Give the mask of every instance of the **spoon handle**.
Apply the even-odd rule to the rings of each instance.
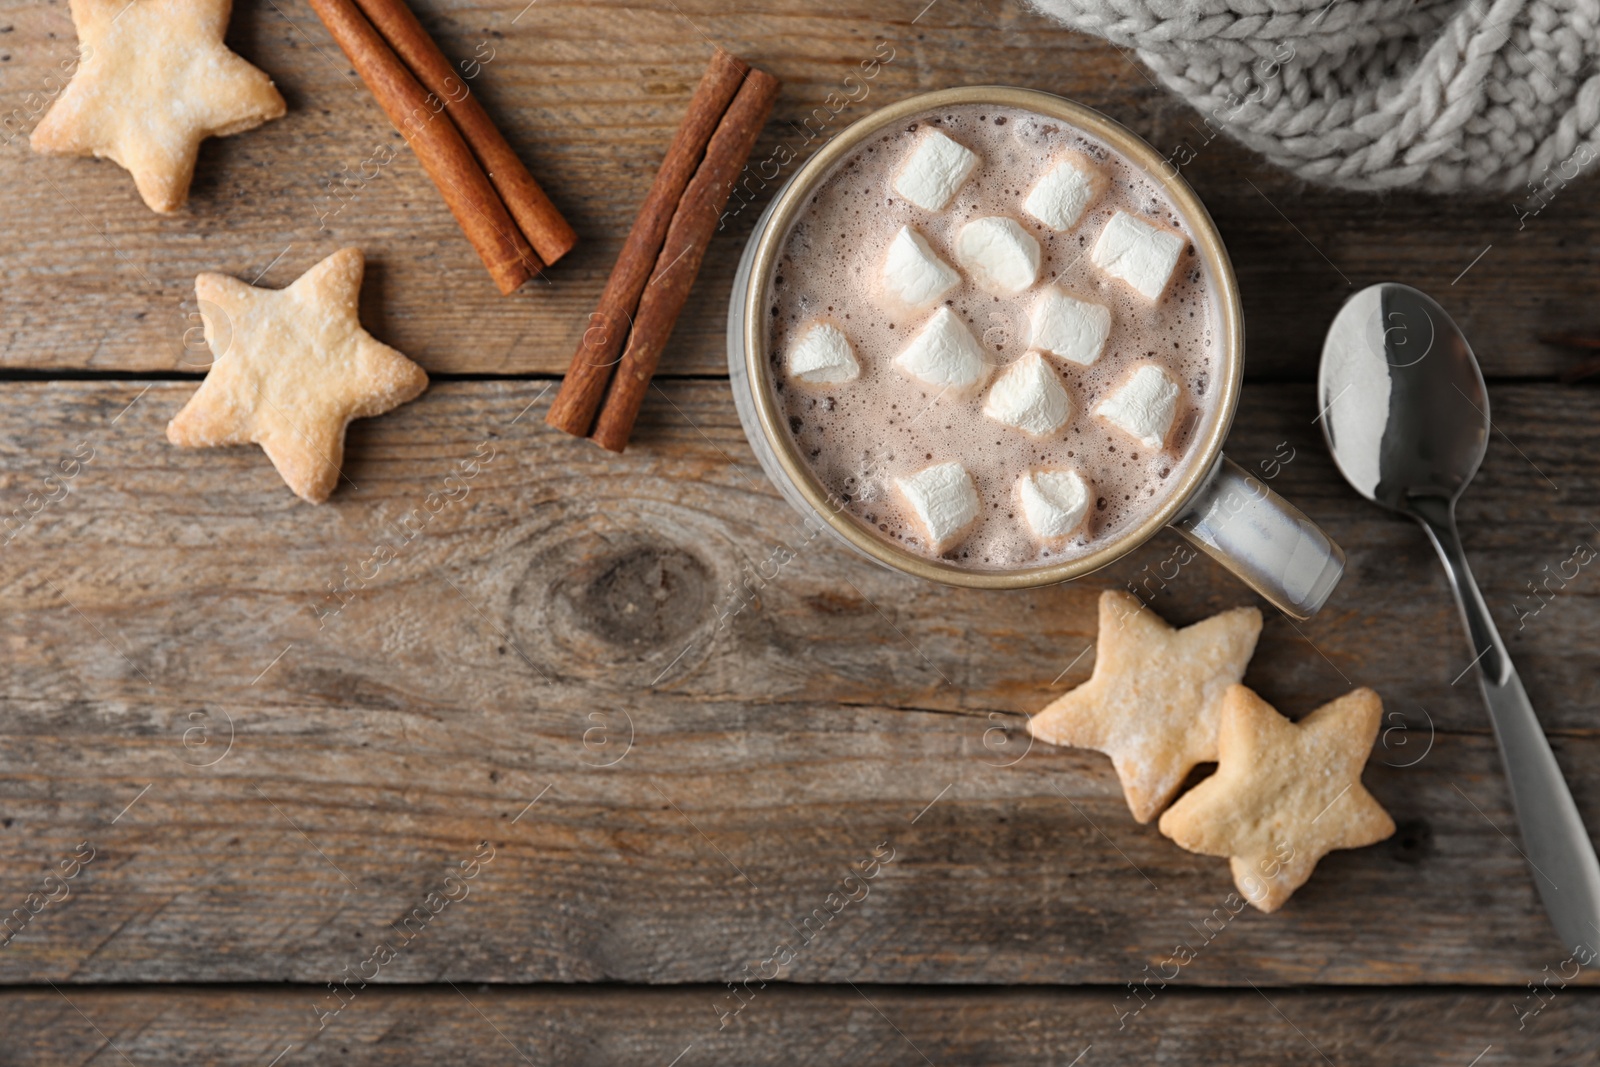
[[[1557,934],[1568,949],[1583,954],[1583,964],[1593,962],[1600,947],[1600,862],[1555,757],[1470,571],[1458,536],[1452,502],[1413,500],[1412,507],[1442,559],[1476,654],[1479,679],[1504,764],[1528,862],[1534,872],[1535,883]]]

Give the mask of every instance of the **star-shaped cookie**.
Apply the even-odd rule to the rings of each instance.
[[[1195,764],[1215,759],[1220,705],[1225,690],[1242,678],[1263,623],[1256,608],[1235,608],[1180,630],[1172,629],[1131,593],[1107,589],[1100,597],[1096,663],[1090,680],[1055,700],[1028,722],[1032,735],[1052,744],[1095,749],[1111,757],[1135,820],[1146,824],[1167,804]]]
[[[185,202],[201,140],[240,132],[285,114],[285,103],[269,77],[223,45],[232,0],[71,0],[70,9],[79,38],[80,62],[72,80],[30,136],[35,151],[109,158],[131,172],[144,203],[157,212],[173,212]]]
[[[1229,689],[1223,702],[1217,772],[1180,798],[1160,819],[1159,830],[1189,852],[1228,857],[1236,885],[1243,896],[1265,913],[1277,910],[1310,875],[1319,859],[1334,849],[1358,848],[1388,838],[1396,829],[1390,816],[1362,786],[1360,780],[1382,717],[1382,702],[1373,690],[1360,688],[1315,710],[1297,725],[1285,718],[1250,689],[1237,684]]]
[[[352,419],[376,416],[418,396],[429,382],[424,371],[400,352],[374,339],[358,322],[358,299],[365,263],[360,249],[345,248],[332,254],[282,290],[260,289],[224,275],[204,272],[195,280],[205,337],[215,359],[198,391],[169,423],[166,436],[175,445],[199,447],[259,443],[291,489],[312,504],[326,500],[339,479],[346,427]]]

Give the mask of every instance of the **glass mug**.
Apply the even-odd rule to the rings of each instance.
[[[973,588],[1008,589],[1049,585],[1085,576],[1132,552],[1169,525],[1287,615],[1306,619],[1322,607],[1343,574],[1344,552],[1305,515],[1222,454],[1222,444],[1232,422],[1242,382],[1244,355],[1243,322],[1235,275],[1213,221],[1193,191],[1146,142],[1116,122],[1074,102],[1042,92],[1002,86],[972,86],[919,94],[859,119],[821,148],[781,189],[756,224],[735,277],[728,319],[728,355],[732,390],[742,426],[765,472],[792,506],[854,550],[890,568],[923,578]],[[774,264],[802,207],[833,170],[873,134],[936,108],[968,104],[1015,108],[1056,119],[1108,144],[1160,186],[1188,225],[1196,248],[1207,268],[1217,306],[1220,393],[1214,400],[1209,425],[1199,428],[1184,475],[1167,498],[1109,542],[1073,559],[1005,569],[976,569],[916,554],[887,540],[837,505],[796,448],[774,394],[765,316]]]

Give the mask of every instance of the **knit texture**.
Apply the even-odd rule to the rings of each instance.
[[[1351,189],[1372,190],[1411,186],[1433,191],[1492,190],[1537,197],[1578,176],[1600,153],[1600,0],[1214,0],[1029,0],[1035,7],[1080,31],[1093,33],[1135,53],[1163,83],[1198,108],[1212,132],[1224,131],[1309,181]]]

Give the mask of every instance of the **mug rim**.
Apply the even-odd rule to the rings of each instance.
[[[1180,173],[1165,174],[1166,162],[1146,141],[1111,118],[1068,99],[1042,91],[999,85],[975,85],[921,93],[888,105],[857,120],[817,151],[780,190],[758,232],[742,306],[744,359],[761,433],[782,470],[812,511],[855,548],[888,567],[926,579],[969,588],[1012,589],[1055,584],[1087,575],[1129,554],[1175,520],[1211,475],[1234,417],[1243,379],[1243,316],[1235,274],[1213,219]],[[1190,235],[1215,284],[1222,358],[1220,385],[1212,422],[1194,446],[1198,449],[1181,479],[1162,505],[1106,545],[1073,559],[1019,568],[982,570],[920,555],[891,543],[842,510],[801,455],[779,412],[766,342],[765,308],[775,260],[800,210],[831,169],[870,136],[901,120],[939,107],[968,104],[1012,107],[1057,119],[1107,143],[1160,185],[1191,229]]]

